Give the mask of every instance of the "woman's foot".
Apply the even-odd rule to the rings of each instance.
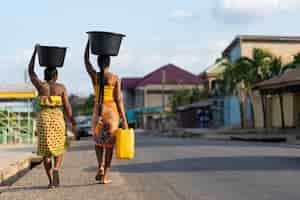
[[[113,182],[109,179],[105,180],[104,178],[103,181],[102,179],[100,183],[103,184],[109,184]]]
[[[50,189],[54,188],[53,184],[51,183],[49,183],[47,188]]]
[[[60,183],[59,176],[59,171],[57,169],[53,169],[53,173],[52,171],[53,175],[53,186],[55,187],[59,187]]]
[[[110,184],[112,182],[109,178],[109,168],[107,168],[106,171],[104,169],[104,175],[103,175],[101,180],[100,183],[103,184]]]
[[[101,168],[98,168],[95,178],[96,181],[101,181],[103,176],[104,176],[104,171],[103,167],[99,167]]]

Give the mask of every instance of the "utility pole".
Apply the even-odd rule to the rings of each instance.
[[[162,70],[162,74],[161,85],[162,89],[161,87],[162,100],[162,104],[161,119],[161,127],[163,131],[164,128],[164,119],[165,103],[165,86],[166,78],[166,74],[165,70]]]

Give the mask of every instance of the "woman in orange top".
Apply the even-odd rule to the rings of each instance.
[[[94,105],[93,114],[92,130],[94,139],[96,143],[95,148],[96,153],[98,162],[98,168],[95,179],[104,184],[112,182],[108,178],[113,154],[113,150],[115,142],[115,133],[119,127],[120,117],[122,120],[123,129],[127,129],[128,127],[124,106],[121,90],[121,84],[119,78],[115,75],[109,72],[110,60],[110,56],[98,56],[97,61],[100,69],[100,73],[97,73],[90,62],[89,48],[90,46],[89,41],[86,47],[84,56],[86,69],[92,81],[95,92],[95,101]],[[105,151],[105,160],[104,171],[102,167],[104,149]]]

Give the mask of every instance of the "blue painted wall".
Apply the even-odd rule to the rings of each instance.
[[[240,125],[241,120],[240,117],[240,109],[238,97],[234,96],[228,96],[224,98],[224,126],[227,127],[237,126]]]

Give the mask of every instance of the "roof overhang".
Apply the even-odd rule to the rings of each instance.
[[[37,92],[0,92],[0,99],[29,99],[36,98],[37,96]]]

